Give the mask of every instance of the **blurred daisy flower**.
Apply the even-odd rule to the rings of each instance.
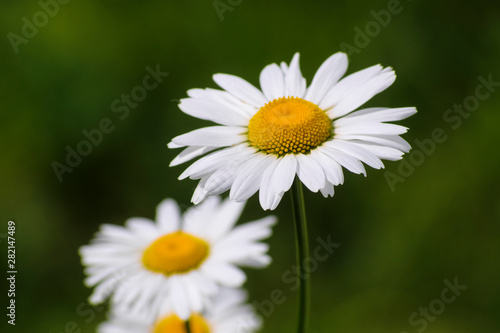
[[[233,333],[237,332],[246,333],[252,333],[261,327],[261,319],[256,315],[253,307],[245,303],[247,296],[245,291],[238,289],[222,288],[220,292],[213,300],[212,306],[202,314],[196,313],[191,315],[189,319],[189,326],[192,333]],[[158,319],[154,320],[138,316],[131,316],[127,313],[121,313],[112,310],[111,315],[109,320],[98,327],[97,333],[186,333],[185,325],[185,321],[181,319],[171,309],[164,312]]]
[[[275,224],[275,217],[271,216],[234,227],[245,205],[228,200],[221,201],[219,197],[212,197],[201,205],[189,208],[182,216],[175,201],[168,198],[157,206],[156,222],[143,218],[132,218],[126,221],[125,227],[113,225],[104,224],[90,244],[80,248],[80,252],[87,277],[85,281],[86,285],[95,288],[90,298],[90,303],[97,304],[102,302],[111,295],[112,305],[121,310],[131,313],[146,314],[154,317],[171,305],[173,312],[184,321],[194,312],[200,312],[209,306],[209,298],[218,292],[219,287],[240,287],[246,279],[245,273],[236,266],[266,267],[272,259],[267,255],[268,245],[260,241],[272,235],[271,226]]]
[[[402,120],[416,113],[415,107],[393,108],[368,108],[355,111],[367,101],[390,86],[396,78],[393,68],[376,65],[357,72],[341,79],[347,70],[348,61],[344,53],[335,53],[321,65],[308,88],[299,68],[299,55],[297,52],[289,65],[283,63],[267,65],[260,74],[260,90],[241,78],[225,74],[215,74],[212,79],[224,90],[209,89],[193,89],[188,91],[189,98],[182,99],[178,107],[188,115],[215,122],[220,125],[198,129],[176,137],[169,144],[170,148],[186,147],[170,164],[175,166],[207,153],[211,153],[197,160],[180,175],[179,179],[191,178],[200,180],[192,198],[193,203],[198,204],[208,196],[222,193],[230,189],[230,199],[237,201],[245,201],[258,191],[262,209],[275,209],[285,192],[289,190],[296,175],[305,186],[314,193],[320,191],[325,197],[334,195],[334,186],[342,184],[344,179],[342,167],[354,173],[367,175],[363,163],[376,169],[384,168],[382,160],[399,160],[405,152],[410,151],[410,145],[400,137],[408,128],[385,122]]]

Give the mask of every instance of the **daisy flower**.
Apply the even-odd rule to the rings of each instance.
[[[253,307],[245,303],[247,297],[246,292],[240,289],[235,289],[223,288],[218,295],[214,297],[212,306],[202,314],[196,313],[191,315],[189,319],[190,328],[192,333],[252,333],[261,327],[261,319],[256,315]],[[113,309],[109,320],[100,325],[97,330],[98,333],[185,333],[185,321],[179,318],[171,309],[164,312],[158,319],[154,320],[139,316],[131,316],[126,313],[120,313]]]
[[[208,196],[230,190],[230,198],[238,202],[246,200],[258,191],[262,209],[275,209],[285,192],[289,190],[296,175],[311,192],[320,192],[326,197],[334,195],[334,186],[344,183],[342,167],[354,173],[367,175],[363,163],[376,169],[384,168],[382,160],[399,160],[405,152],[410,151],[410,145],[399,136],[407,131],[407,127],[386,123],[407,118],[416,112],[415,107],[393,108],[368,108],[356,110],[375,95],[389,87],[396,78],[393,68],[376,65],[354,73],[342,79],[348,67],[347,55],[339,52],[328,58],[320,67],[308,88],[299,68],[299,53],[295,54],[290,64],[270,64],[263,69],[260,75],[260,90],[241,78],[225,74],[215,74],[212,79],[223,89],[193,89],[188,91],[189,98],[182,99],[178,107],[188,115],[215,122],[220,125],[198,129],[176,137],[169,144],[169,148],[185,148],[169,165],[174,166],[211,152],[193,163],[180,175],[179,179],[190,178],[200,180],[191,200],[197,205]]]
[[[126,221],[125,227],[113,225],[104,224],[90,244],[80,248],[80,252],[87,277],[85,282],[88,287],[96,286],[89,300],[94,304],[100,303],[110,296],[115,307],[130,313],[146,314],[154,317],[160,312],[164,311],[170,302],[174,313],[184,320],[194,312],[200,312],[210,305],[209,298],[218,292],[219,286],[232,287],[240,287],[246,279],[246,275],[238,266],[245,266],[258,268],[267,266],[271,260],[267,254],[268,245],[259,241],[272,235],[271,227],[276,222],[273,216],[234,227],[245,205],[227,199],[221,202],[220,198],[212,197],[201,205],[189,208],[182,216],[175,201],[168,198],[157,206],[156,222],[143,218],[132,218]]]

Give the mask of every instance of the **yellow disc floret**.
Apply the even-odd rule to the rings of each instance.
[[[332,136],[333,127],[332,122],[326,113],[313,103],[296,97],[285,97],[271,101],[261,108],[252,118],[249,123],[248,130],[248,138],[250,145],[265,153],[278,155],[293,154],[304,154],[319,146]]]
[[[142,257],[142,261],[145,267],[152,271],[169,275],[180,273],[184,273],[197,268],[205,260],[209,253],[209,245],[203,240],[181,231],[178,231],[161,237],[154,241],[144,252]]]
[[[160,319],[154,327],[153,333],[186,333],[185,322],[175,315],[171,315],[162,319]],[[205,319],[201,316],[196,314],[191,316],[189,320],[190,328],[191,333],[210,333],[211,331],[209,326]]]

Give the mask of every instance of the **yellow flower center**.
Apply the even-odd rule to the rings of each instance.
[[[279,155],[307,153],[311,150],[319,146],[332,136],[333,129],[332,122],[325,112],[313,103],[296,97],[285,97],[271,101],[261,108],[252,118],[249,123],[248,130],[248,137],[250,145],[266,153]]]
[[[186,333],[185,322],[175,315],[172,315],[158,321],[153,330],[153,333]],[[206,321],[202,316],[196,314],[191,316],[189,320],[191,333],[210,333],[211,329]]]
[[[152,271],[169,275],[180,273],[184,273],[196,268],[205,260],[209,252],[209,245],[203,240],[189,234],[179,231],[161,237],[154,241],[144,252],[142,257],[142,261],[145,267]]]

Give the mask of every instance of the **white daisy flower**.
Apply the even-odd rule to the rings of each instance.
[[[219,294],[214,298],[212,306],[202,314],[196,313],[191,315],[189,319],[190,327],[192,333],[253,333],[261,327],[261,319],[256,314],[253,307],[245,302],[247,297],[246,292],[240,289],[235,289],[223,288]],[[111,312],[110,319],[99,326],[97,330],[98,333],[185,333],[185,321],[179,318],[171,309],[164,312],[158,319],[152,320],[137,315],[131,316],[127,313],[121,313],[114,308]]]
[[[114,306],[130,313],[137,313],[155,316],[166,309],[171,301],[173,311],[184,321],[194,312],[202,312],[209,304],[209,298],[218,292],[219,286],[230,287],[240,287],[246,279],[246,275],[238,266],[254,267],[258,268],[267,266],[272,259],[267,255],[268,245],[259,241],[270,236],[276,219],[272,216],[234,227],[245,205],[228,200],[222,201],[214,196],[201,205],[189,208],[182,216],[175,201],[168,198],[157,206],[156,222],[143,218],[132,218],[126,221],[125,227],[104,224],[91,244],[80,248],[80,252],[87,277],[85,282],[88,287],[95,286],[89,302],[96,304],[103,302],[109,295]]]
[[[203,128],[175,137],[169,144],[170,148],[187,147],[171,162],[172,167],[207,153],[212,152],[190,165],[178,178],[200,179],[192,199],[196,205],[210,195],[219,194],[229,190],[231,200],[245,201],[258,191],[262,209],[275,209],[285,192],[289,190],[296,175],[305,186],[313,192],[320,191],[325,197],[334,195],[334,186],[344,183],[342,167],[354,173],[367,175],[362,162],[376,169],[385,167],[380,159],[399,160],[411,147],[400,135],[407,131],[406,127],[385,123],[404,119],[416,113],[415,107],[395,108],[366,108],[353,112],[375,95],[389,87],[396,78],[393,68],[376,65],[342,78],[348,67],[347,55],[338,52],[322,63],[308,88],[299,68],[299,53],[295,54],[289,66],[284,63],[267,65],[260,74],[260,90],[241,78],[225,74],[215,74],[212,79],[224,90],[209,89],[193,89],[188,91],[189,98],[182,99],[179,106],[182,111],[194,117],[212,121],[221,125]]]

